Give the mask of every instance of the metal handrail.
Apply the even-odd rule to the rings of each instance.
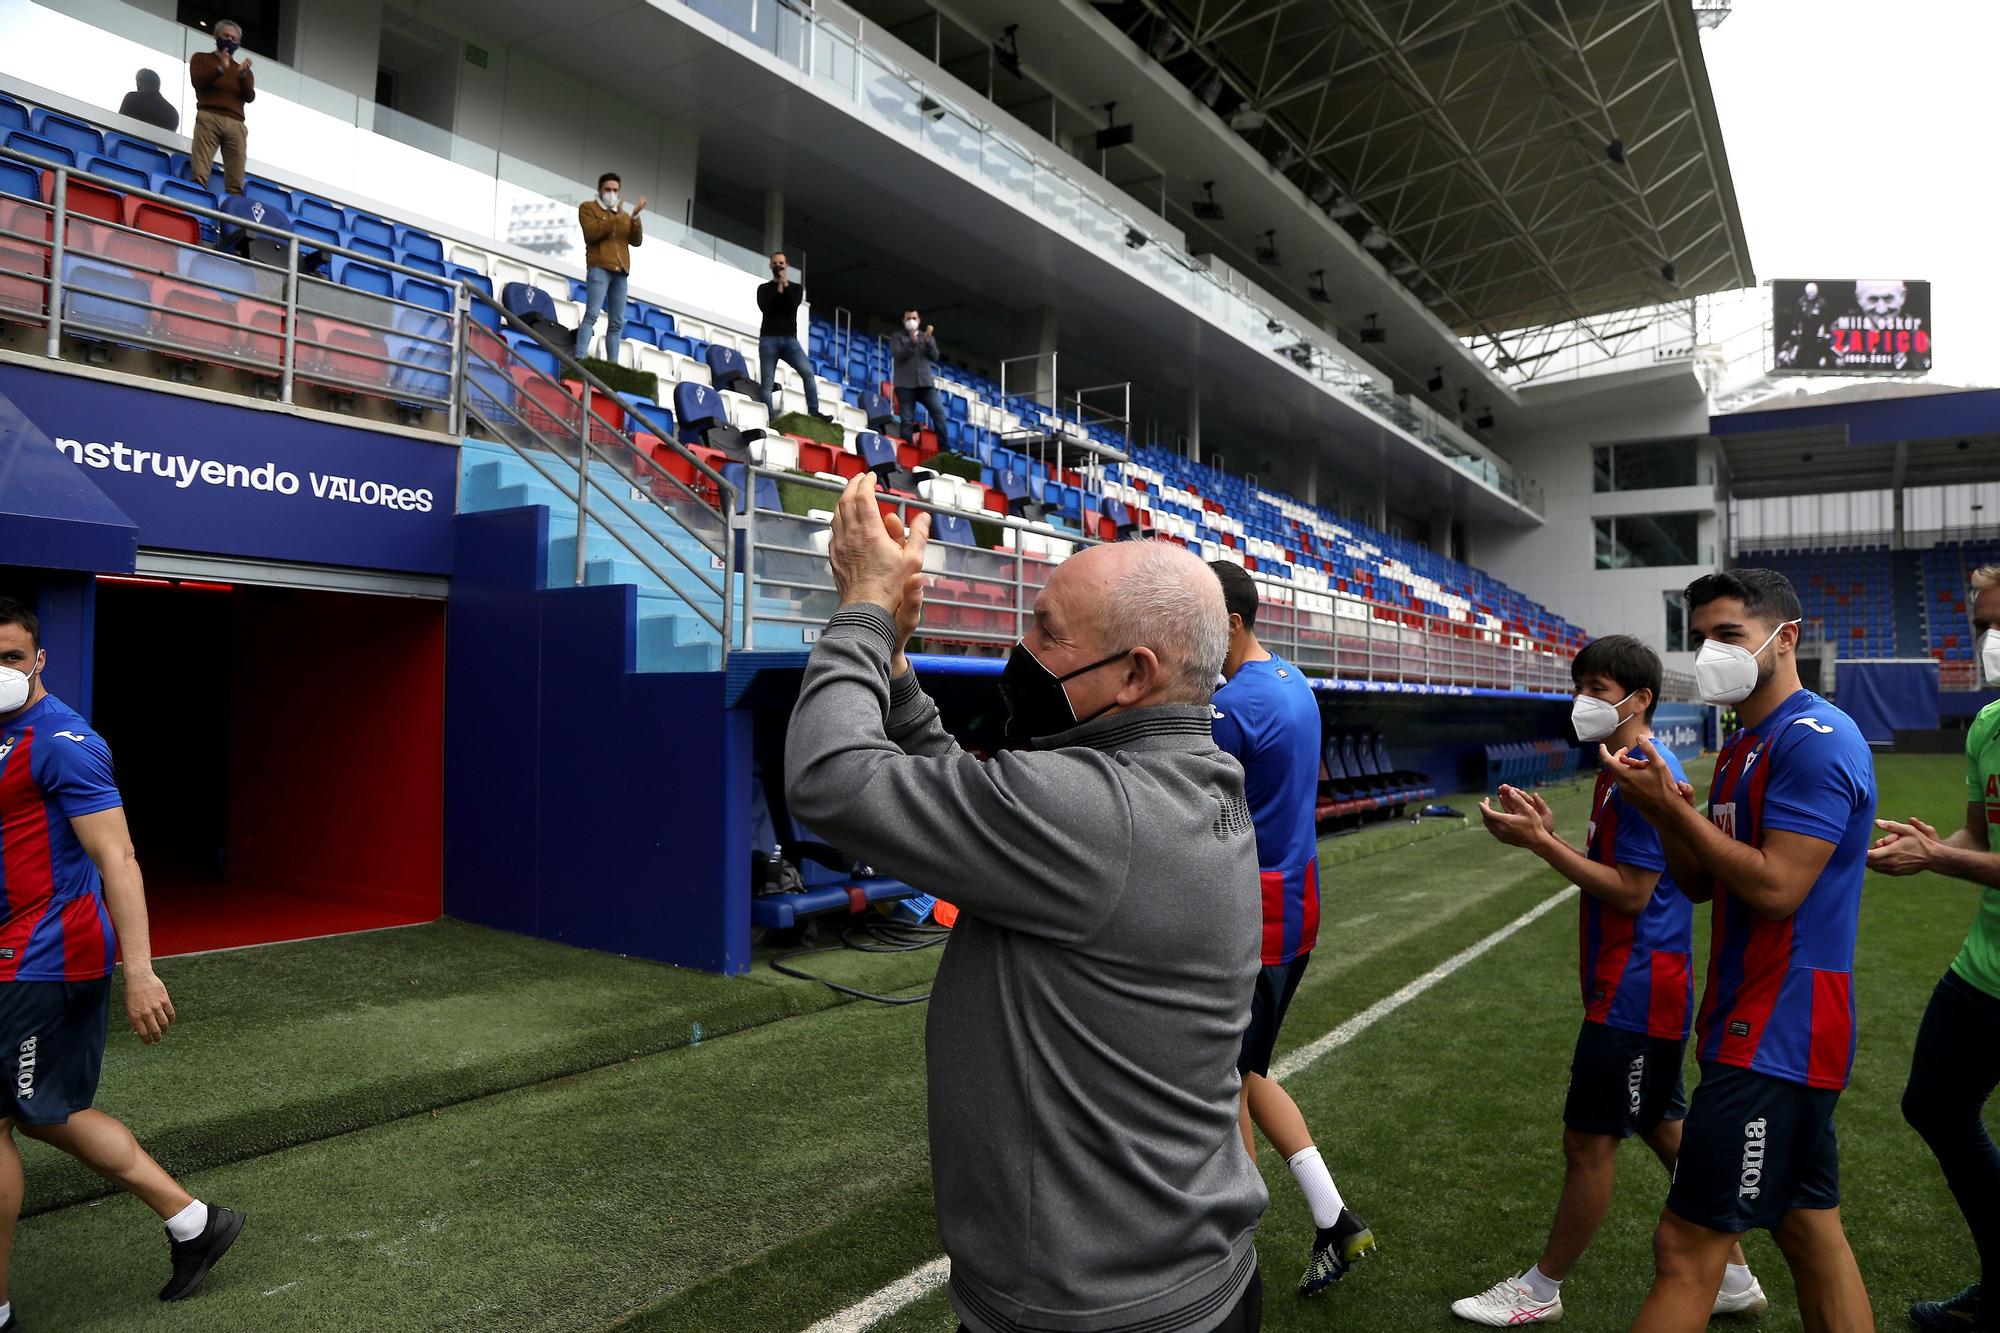
[[[1303,669],[1336,680],[1401,680],[1452,688],[1506,688],[1565,695],[1570,691],[1568,658],[1557,649],[1502,631],[1328,589],[1308,588],[1253,572],[1264,606],[1259,637]],[[968,629],[930,630],[928,637],[1001,648],[1018,637],[1039,585],[1020,576],[1025,562],[1046,563],[1020,549],[1008,549],[960,548],[1012,562],[1012,575],[1006,578],[963,570],[933,576],[1011,588],[1008,605],[927,598],[927,604],[949,609],[999,610],[1011,616],[1017,631],[1007,634]],[[987,522],[1017,533],[1035,532],[1081,547],[1101,544],[1088,535],[1056,532],[1013,515],[973,515],[915,497],[881,494],[879,500],[895,506],[906,523],[914,511]],[[753,532],[746,543],[747,583],[834,593],[832,581],[812,582],[796,576],[756,580],[758,554],[802,555],[798,549],[759,542]],[[755,478],[764,477],[837,495],[842,484],[817,476],[753,465],[749,470],[753,497]],[[752,605],[746,614],[746,639],[762,621],[813,627],[824,617],[774,615]],[[1301,598],[1324,602],[1326,610],[1301,606]],[[1341,639],[1358,641],[1363,647],[1342,649]],[[1358,671],[1344,653],[1360,653]],[[1325,619],[1324,629],[1307,623],[1314,616]],[[1342,630],[1342,620],[1366,630]]]

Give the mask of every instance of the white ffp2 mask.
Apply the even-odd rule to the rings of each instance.
[[[1989,686],[2000,686],[2000,629],[1989,629],[1980,636],[1978,643],[1978,656],[1984,683]]]
[[[1757,658],[1786,624],[1800,624],[1801,620],[1791,620],[1779,624],[1755,651],[1711,639],[1704,641],[1696,657],[1695,670],[1698,692],[1705,702],[1718,705],[1734,704],[1748,697],[1756,689],[1759,676]]]
[[[11,713],[20,709],[26,704],[32,689],[33,673],[24,674],[14,668],[0,667],[0,714]]]
[[[1615,704],[1586,694],[1575,695],[1572,712],[1572,724],[1578,741],[1586,743],[1600,741],[1614,733],[1622,720],[1617,710],[1634,696],[1629,694]]]

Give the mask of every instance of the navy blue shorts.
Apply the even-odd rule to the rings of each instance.
[[[14,981],[0,984],[0,1101],[0,1114],[34,1125],[58,1125],[75,1112],[90,1108],[96,1092],[107,1035],[111,981],[109,977],[87,982]]]
[[[1839,1090],[1819,1089],[1716,1062],[1704,1062],[1684,1129],[1680,1152],[1666,1207],[1685,1221],[1730,1234],[1778,1227],[1792,1208],[1831,1209],[1839,1203],[1838,1152],[1833,1116]]]
[[[1238,1062],[1239,1074],[1268,1075],[1275,1044],[1286,1013],[1311,958],[1311,951],[1300,954],[1288,963],[1264,965],[1260,968],[1253,993],[1250,1020],[1246,1030]]]
[[[1687,1113],[1682,1070],[1685,1039],[1661,1039],[1588,1021],[1582,1023],[1576,1045],[1563,1115],[1564,1125],[1579,1133],[1627,1138],[1651,1133],[1662,1121],[1681,1120]]]

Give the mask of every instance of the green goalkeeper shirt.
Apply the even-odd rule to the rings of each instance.
[[[1988,849],[2000,849],[2000,700],[1984,706],[1970,729],[1967,748],[1967,801],[1982,804],[1985,810]],[[1981,891],[1977,915],[1953,968],[1963,979],[1989,994],[2000,998],[2000,889],[1986,888]]]

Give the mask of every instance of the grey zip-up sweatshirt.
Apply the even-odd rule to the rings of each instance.
[[[794,815],[845,852],[961,908],[933,990],[926,1037],[930,1138],[938,1230],[952,1265],[951,1298],[959,1317],[977,1333],[1102,1330],[1203,1333],[1222,1321],[1240,1298],[1256,1265],[1253,1235],[1268,1195],[1237,1131],[1237,1059],[1260,957],[1261,909],[1255,841],[1238,763],[1214,745],[1207,706],[1168,706],[1117,713],[1040,742],[1041,748],[978,760],[953,742],[912,671],[891,683],[894,623],[884,610],[859,606],[835,614],[813,650],[787,736],[787,792]]]

